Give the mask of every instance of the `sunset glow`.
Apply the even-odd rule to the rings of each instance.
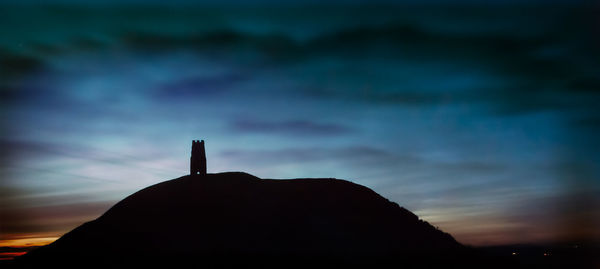
[[[46,245],[51,243],[58,239],[60,237],[36,237],[30,236],[30,237],[15,239],[0,240],[0,247],[9,247],[20,248]]]

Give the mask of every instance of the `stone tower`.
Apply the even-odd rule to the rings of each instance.
[[[196,175],[198,174],[202,176],[206,176],[207,172],[206,157],[205,152],[204,141],[193,140],[192,144],[192,148],[190,162],[190,175]]]

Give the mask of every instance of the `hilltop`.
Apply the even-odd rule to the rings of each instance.
[[[119,202],[97,219],[83,224],[49,245],[30,252],[19,259],[18,264],[29,265],[85,266],[140,267],[180,264],[215,267],[266,266],[299,267],[303,266],[322,267],[327,265],[346,266],[367,266],[388,264],[425,266],[451,263],[458,264],[459,258],[468,251],[450,235],[419,219],[416,215],[379,195],[369,188],[340,179],[295,179],[285,180],[263,179],[241,172],[183,176],[142,189]]]

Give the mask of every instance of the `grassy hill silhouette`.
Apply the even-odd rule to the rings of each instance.
[[[284,180],[262,179],[240,172],[201,175],[189,175],[150,186],[131,195],[115,205],[99,218],[81,225],[51,244],[28,253],[18,260],[19,264],[32,265],[79,267],[94,266],[127,267],[159,267],[182,263],[187,266],[232,267],[252,266],[281,267],[370,266],[384,264],[431,266],[459,262],[466,249],[448,234],[419,219],[416,215],[363,186],[339,179],[298,179]]]

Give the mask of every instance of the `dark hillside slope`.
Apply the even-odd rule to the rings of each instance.
[[[138,265],[142,267],[177,262],[210,266],[268,265],[290,267],[305,265],[372,265],[383,261],[401,264],[435,264],[457,259],[466,249],[447,234],[418,219],[416,215],[379,195],[368,188],[347,181],[334,179],[304,179],[282,180],[261,179],[245,173],[221,173],[202,176],[186,176],[154,185],[137,192],[118,203],[96,220],[88,222],[68,233],[55,242],[30,253],[20,259],[22,264],[67,265],[77,266],[92,265],[108,265],[112,267]]]

